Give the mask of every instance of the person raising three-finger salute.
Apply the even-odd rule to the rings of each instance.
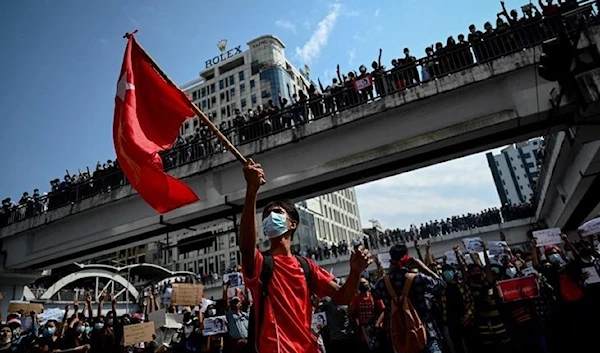
[[[270,241],[270,248],[265,254],[257,250],[258,227],[257,222],[257,207],[258,191],[267,178],[261,165],[249,158],[243,169],[247,185],[245,202],[240,224],[240,248],[242,260],[242,270],[246,286],[252,293],[253,305],[249,330],[248,348],[254,352],[262,352],[294,353],[298,352],[315,353],[320,352],[317,340],[311,329],[312,310],[311,293],[321,297],[331,297],[337,304],[348,305],[357,291],[361,274],[372,261],[370,253],[366,250],[359,250],[352,253],[350,261],[350,273],[343,286],[339,286],[332,275],[309,259],[291,253],[291,243],[300,223],[299,213],[292,201],[284,200],[272,201],[266,205],[262,212],[262,231]]]

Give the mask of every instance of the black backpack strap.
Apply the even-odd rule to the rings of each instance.
[[[308,260],[304,257],[299,255],[295,255],[295,256],[299,262],[303,270],[305,277],[307,285],[307,287],[312,298],[313,291],[312,280],[312,273],[311,268],[308,263]]]
[[[263,322],[266,299],[269,295],[268,291],[268,287],[271,279],[273,275],[274,266],[274,262],[272,254],[267,253],[263,253],[263,263],[260,278],[261,297],[260,301],[260,312],[257,317],[257,332],[261,332]]]

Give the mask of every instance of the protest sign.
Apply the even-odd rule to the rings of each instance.
[[[245,299],[244,298],[245,286],[243,279],[242,273],[237,272],[231,273],[223,275],[223,279],[224,283],[229,282],[228,294],[229,298],[237,297],[241,300]]]
[[[528,276],[526,277],[521,277],[497,282],[501,297],[503,298],[504,302],[507,302],[537,297],[539,294],[539,285],[536,276]]]
[[[38,315],[39,323],[42,325],[51,320],[55,320],[59,322],[61,322],[64,316],[64,312],[62,309],[58,308],[49,308],[51,309],[46,309],[43,313],[39,314]]]
[[[38,314],[43,312],[44,308],[44,305],[40,303],[32,303],[24,301],[10,301],[8,307],[8,313],[16,313],[22,310],[27,316],[32,311]]]
[[[135,324],[127,325],[123,326],[124,338],[123,346],[128,346],[144,342],[149,342],[153,341],[153,336],[155,332],[154,322],[146,322],[144,323]]]
[[[582,268],[582,272],[586,274],[587,274],[588,278],[585,280],[585,284],[589,284],[600,283],[600,276],[597,271],[595,267],[584,267],[586,268]]]
[[[202,302],[203,290],[203,286],[199,284],[174,283],[172,286],[173,289],[171,299],[171,305],[191,306],[195,306]]]
[[[493,256],[498,255],[504,254],[508,246],[506,242],[507,241],[491,241],[489,242],[488,243],[488,253]]]
[[[457,261],[456,253],[453,251],[447,251],[443,254],[446,258],[446,263],[449,264],[458,264],[458,259]]]
[[[598,217],[586,222],[579,227],[578,229],[581,234],[581,236],[590,236],[600,234],[600,217]]]
[[[472,237],[474,238],[463,238],[462,240],[464,245],[468,252],[482,252],[483,250],[483,244],[484,244],[481,238],[477,237]]]
[[[154,322],[155,327],[158,328],[163,327],[176,329],[181,328],[181,323],[183,320],[183,314],[178,314],[166,313],[164,309],[159,310],[148,313],[148,320]]]
[[[217,317],[204,318],[204,324],[203,335],[208,336],[220,334],[228,332],[226,316],[215,316]]]
[[[377,254],[377,257],[382,268],[385,269],[389,269],[390,265],[391,257],[389,253],[390,252],[387,252],[383,253]]]
[[[316,330],[320,330],[326,326],[327,326],[327,321],[326,314],[323,312],[319,313],[314,313],[312,316],[312,325],[311,323],[312,328]]]
[[[549,229],[539,230],[532,233],[536,241],[536,245],[539,247],[544,247],[550,245],[554,245],[561,244],[562,240],[560,237],[561,232],[560,228],[551,228]]]

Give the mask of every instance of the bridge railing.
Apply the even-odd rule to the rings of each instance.
[[[434,51],[426,57],[397,66],[387,71],[381,69],[369,74],[356,74],[356,78],[324,90],[323,94],[315,95],[306,100],[280,110],[274,107],[265,108],[266,114],[221,131],[236,145],[243,145],[287,130],[291,130],[325,117],[339,114],[344,111],[362,105],[369,104],[386,96],[417,87],[421,85],[535,46],[562,33],[574,33],[582,21],[586,24],[598,23],[598,18],[588,0],[586,5],[564,14],[523,22],[504,29],[482,34],[471,42],[461,42]],[[4,207],[0,209],[0,227],[33,217],[57,208],[73,204],[102,193],[109,193],[129,183],[115,161],[116,167],[111,171],[97,171],[87,179],[73,184],[66,182],[48,194],[13,208]],[[168,171],[183,165],[208,159],[219,153],[225,153],[225,147],[205,130],[185,143],[176,144],[172,149],[161,153],[164,168]],[[363,82],[367,86],[359,86],[359,82]]]

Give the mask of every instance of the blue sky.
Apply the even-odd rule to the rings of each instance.
[[[0,59],[2,123],[0,133],[5,150],[1,156],[0,197],[11,196],[16,202],[22,192],[37,188],[47,192],[50,179],[63,177],[67,168],[72,173],[114,157],[111,128],[115,89],[125,44],[123,33],[139,28],[138,39],[170,76],[181,84],[195,79],[205,60],[219,52],[215,44],[224,37],[232,45],[244,45],[249,39],[268,33],[276,34],[287,44],[286,54],[298,68],[307,63],[311,68],[311,76],[328,80],[339,63],[344,72],[372,62],[382,47],[384,61],[388,67],[392,58],[402,56],[403,47],[410,47],[414,55],[421,57],[425,47],[453,35],[466,32],[471,22],[482,28],[484,21],[493,21],[500,10],[499,1],[482,0],[418,0],[344,1],[291,0],[285,1],[263,0],[255,6],[244,0],[201,1],[193,0],[161,1],[157,0],[49,1],[25,1],[7,0],[0,3],[0,44],[3,54]],[[388,227],[403,226],[457,213],[462,213],[497,204],[498,200],[484,156],[475,156],[359,187],[359,204],[364,225],[372,216]],[[374,214],[379,197],[398,196],[397,204]],[[464,169],[451,166],[464,164],[473,165],[474,174],[465,176]],[[507,9],[518,8],[526,1],[506,0]],[[411,178],[423,179],[424,174],[429,184],[410,183]],[[449,182],[451,170],[456,180]]]

